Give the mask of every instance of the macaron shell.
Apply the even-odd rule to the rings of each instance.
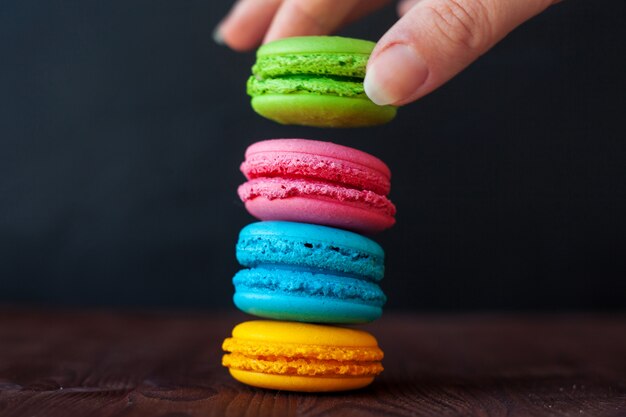
[[[375,337],[366,331],[351,328],[303,323],[283,322],[263,320],[253,320],[240,323],[233,328],[232,335],[235,338],[260,342],[301,344],[306,345],[341,347],[378,347],[378,343]]]
[[[334,36],[298,36],[285,38],[264,44],[257,51],[257,56],[283,55],[321,53],[349,53],[370,55],[376,44],[371,41],[353,38]]]
[[[339,202],[328,199],[324,200],[310,197],[292,197],[284,199],[270,199],[260,196],[245,202],[245,206],[249,213],[260,220],[279,220],[297,222],[311,223],[341,228],[365,234],[373,234],[388,229],[396,223],[393,216],[373,210],[366,204]]]
[[[268,389],[292,391],[305,392],[327,392],[353,390],[365,387],[373,382],[374,377],[347,377],[343,378],[331,377],[313,377],[290,375],[281,375],[267,374],[233,369],[229,369],[230,374],[238,381],[251,386]]]
[[[389,169],[383,161],[373,155],[357,149],[326,141],[295,138],[287,138],[283,139],[273,139],[260,141],[251,145],[246,149],[245,156],[247,158],[267,152],[282,152],[312,154],[358,164],[373,170],[379,171],[383,175],[389,178],[391,174]]]
[[[309,178],[338,183],[360,189],[366,189],[382,195],[387,195],[390,190],[390,170],[381,160],[364,152],[332,143],[299,139],[280,139],[259,142],[250,146],[246,152],[245,160],[239,167],[248,180],[260,177],[296,177]]]
[[[397,110],[394,106],[378,106],[366,98],[354,98],[331,95],[305,94],[269,94],[252,97],[251,104],[255,112],[262,116],[281,124],[340,128],[373,126],[387,123],[395,117]]]
[[[278,320],[297,321],[309,323],[325,323],[358,324],[370,322],[379,318],[382,314],[382,307],[330,298],[296,296],[277,293],[267,293],[247,291],[237,291],[233,298],[235,305],[244,312],[260,317],[269,318]]]
[[[241,265],[253,268],[264,265],[285,268],[308,269],[312,272],[363,278],[368,281],[380,281],[384,275],[384,251],[376,242],[358,234],[336,228],[304,223],[273,221],[253,223],[243,228],[240,233],[236,248],[237,259]]]
[[[255,240],[259,239],[264,240],[270,239],[276,241],[296,242],[305,246],[309,243],[314,244],[323,244],[325,245],[314,250],[326,252],[339,252],[343,251],[356,252],[347,254],[350,258],[357,257],[373,258],[376,263],[382,263],[384,259],[384,251],[380,245],[373,240],[356,233],[335,228],[314,224],[296,222],[274,221],[267,221],[248,224],[240,232],[239,237],[240,241],[251,239]],[[311,256],[308,252],[305,256]],[[354,262],[353,258],[348,262]]]
[[[325,299],[333,299],[352,302],[374,306],[382,307],[386,301],[386,297],[377,283],[371,282],[358,277],[338,275],[309,268],[287,267],[268,265],[263,265],[256,268],[240,270],[232,279],[237,292],[244,291],[272,295],[279,295],[284,294],[310,298]]]

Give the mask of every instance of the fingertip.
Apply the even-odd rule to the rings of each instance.
[[[260,45],[260,42],[254,41],[254,42],[247,40],[236,39],[234,40],[225,40],[225,43],[228,47],[237,52],[248,52],[256,48]]]
[[[221,32],[221,21],[214,29],[212,34],[212,38],[215,43],[221,46],[225,45],[225,42],[223,36]]]
[[[258,45],[260,36],[253,31],[247,30],[242,30],[241,18],[238,16],[234,16],[231,14],[219,23],[215,28],[212,34],[213,39],[215,43],[222,46],[226,46],[238,52],[244,52],[249,50]]]
[[[240,52],[248,51],[254,48],[259,44],[258,40],[253,37],[247,36],[239,31],[226,24],[217,27],[213,34],[214,41],[219,45],[225,45],[234,50]]]

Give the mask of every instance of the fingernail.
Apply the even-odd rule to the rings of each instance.
[[[221,23],[217,25],[212,34],[213,41],[217,44],[219,45],[223,45],[225,44],[224,39],[221,32]]]
[[[412,47],[404,44],[395,44],[378,55],[368,65],[364,82],[364,90],[368,97],[377,105],[397,104],[413,95],[425,81],[428,75],[428,69],[424,60]]]

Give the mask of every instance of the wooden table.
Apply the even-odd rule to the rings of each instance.
[[[0,416],[169,416],[442,416],[626,416],[626,316],[551,315],[543,316],[479,315],[409,315],[388,313],[378,322],[365,327],[376,335],[386,354],[385,371],[370,388],[350,393],[310,395],[254,389],[232,381],[220,364],[222,340],[236,323],[250,318],[236,313],[154,313],[87,311],[40,311],[0,308]]]

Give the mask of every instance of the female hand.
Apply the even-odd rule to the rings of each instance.
[[[436,89],[465,68],[520,24],[541,12],[559,0],[402,0],[398,5],[399,19],[378,42],[369,60],[364,85],[365,91],[372,101],[380,105],[390,104],[401,105],[414,101]],[[285,37],[309,35],[325,35],[352,21],[386,5],[390,0],[239,0],[216,30],[216,40],[224,43],[236,50],[247,50],[266,42]]]

